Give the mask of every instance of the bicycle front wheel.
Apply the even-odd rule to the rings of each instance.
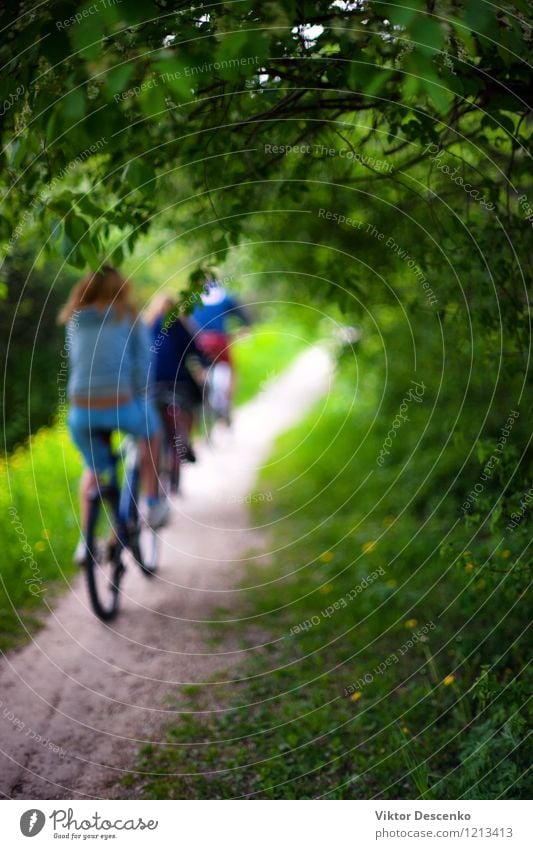
[[[99,492],[90,500],[88,525],[86,537],[87,550],[86,575],[91,604],[96,615],[103,621],[110,621],[118,614],[120,583],[125,570],[122,561],[122,544],[119,539],[117,529],[118,493],[110,493],[106,499]]]

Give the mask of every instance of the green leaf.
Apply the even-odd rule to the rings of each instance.
[[[17,169],[24,159],[28,145],[28,135],[21,137],[14,143],[10,152],[10,166]]]
[[[78,246],[75,245],[66,233],[64,233],[61,244],[61,253],[65,260],[71,265],[79,269],[85,268],[85,260]]]
[[[60,113],[58,109],[50,115],[46,124],[46,141],[47,145],[52,146],[54,143],[58,134],[58,125],[60,118],[59,119]]]
[[[459,41],[461,41],[469,57],[474,57],[477,52],[476,46],[468,27],[465,26],[464,22],[450,18],[450,23],[453,23],[454,32]]]
[[[152,181],[155,175],[153,169],[148,167],[139,159],[134,159],[127,164],[122,176],[122,180],[127,184],[130,189],[137,189],[143,186],[145,191],[153,191],[154,187]],[[145,187],[149,185],[148,189]]]
[[[123,64],[115,66],[108,71],[106,81],[106,91],[111,98],[118,93],[123,93],[135,69],[135,65],[131,61]]]
[[[115,266],[119,267],[122,265],[124,258],[124,252],[122,246],[118,245],[120,246],[116,247],[112,253],[112,261]]]
[[[319,49],[318,54],[320,56],[325,56],[325,57],[334,55],[340,53],[341,51],[340,45],[337,43],[326,43]]]
[[[191,74],[191,66],[181,59],[174,56],[169,56],[156,62],[153,66],[157,73],[158,84],[169,90],[178,100],[183,102],[191,100],[193,84],[193,77]]]
[[[64,229],[66,234],[73,244],[75,245],[82,240],[86,233],[88,228],[85,220],[72,211],[64,220]]]
[[[97,269],[99,266],[99,259],[97,254],[90,240],[91,239],[84,239],[80,244],[80,251],[83,258],[87,264],[92,269]]]
[[[267,49],[265,39],[259,31],[254,31],[250,33],[238,32],[224,36],[216,51],[212,69],[208,69],[210,74],[228,81],[236,81],[243,78],[252,76],[267,56]]]
[[[160,119],[161,113],[163,113],[168,109],[165,98],[165,90],[162,84],[154,77],[154,85],[144,90],[139,97],[140,106],[144,114],[149,118]]]
[[[64,191],[52,198],[49,204],[49,208],[53,210],[62,216],[69,214],[76,200],[76,195],[69,191]]]
[[[349,85],[352,90],[361,92],[370,96],[378,94],[384,87],[388,79],[393,75],[393,71],[389,69],[381,69],[380,67],[365,63],[359,62],[354,62],[350,69],[348,77]]]
[[[92,202],[90,198],[86,196],[81,198],[77,201],[77,204],[84,215],[91,219],[96,220],[100,219],[103,214],[103,210],[98,207]]]
[[[494,11],[488,3],[482,2],[465,2],[463,10],[464,22],[469,26],[471,30],[477,34],[489,34],[494,25],[496,20]]]
[[[74,48],[83,58],[91,60],[98,58],[101,52],[101,41],[104,34],[105,20],[101,15],[94,11],[96,5],[92,2],[87,2],[79,7],[75,13],[80,18],[69,25],[69,31],[71,42]]]
[[[443,46],[444,40],[444,31],[440,23],[433,18],[420,15],[414,21],[409,29],[413,39],[417,44],[417,52],[432,56]]]
[[[64,124],[69,124],[77,122],[85,113],[85,95],[83,89],[77,88],[64,95],[59,104],[62,119]]]
[[[140,24],[154,19],[159,13],[156,6],[146,0],[122,0],[120,7],[120,15],[121,19],[130,24]]]
[[[395,25],[402,26],[406,26],[420,14],[422,6],[420,0],[408,0],[405,6],[400,4],[388,5],[386,8],[386,17]]]
[[[513,122],[509,116],[499,111],[485,115],[481,123],[481,127],[486,127],[495,130],[502,129],[511,135],[514,135],[515,128]]]

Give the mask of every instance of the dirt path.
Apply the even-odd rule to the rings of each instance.
[[[116,784],[122,773],[132,767],[139,745],[160,736],[172,713],[165,708],[165,699],[170,693],[179,704],[182,684],[202,681],[243,658],[237,647],[228,644],[210,653],[205,642],[209,621],[217,605],[231,605],[232,590],[239,576],[239,558],[263,541],[248,526],[246,498],[276,436],[300,419],[312,404],[329,390],[331,360],[322,348],[309,349],[279,378],[237,413],[232,434],[218,433],[214,447],[200,446],[198,463],[186,469],[183,485],[184,497],[175,500],[172,525],[162,533],[162,564],[159,576],[149,583],[137,570],[129,569],[124,581],[123,609],[117,621],[108,626],[98,621],[87,607],[85,586],[80,576],[51,612],[46,626],[27,647],[3,659],[0,669],[0,794],[9,798],[109,798],[117,793]]]

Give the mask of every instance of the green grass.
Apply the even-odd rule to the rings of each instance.
[[[273,379],[284,370],[292,359],[314,340],[314,335],[308,328],[292,320],[286,324],[280,321],[261,324],[252,328],[249,333],[236,339],[232,347],[237,375],[235,403],[240,405],[251,399],[264,384]]]
[[[60,588],[65,586],[76,570],[72,563],[72,553],[78,536],[77,519],[77,481],[81,468],[80,460],[66,433],[58,426],[54,428],[44,428],[31,437],[28,445],[17,448],[0,468],[0,538],[2,542],[2,565],[0,579],[0,649],[5,650],[23,642],[40,625],[42,613],[53,601]]]
[[[273,552],[269,565],[249,561],[239,607],[226,611],[213,633],[221,640],[236,628],[248,652],[231,685],[216,682],[187,690],[186,701],[174,704],[179,716],[162,744],[145,747],[139,755],[138,770],[126,781],[144,798],[358,798],[527,798],[524,771],[529,761],[525,747],[525,685],[520,674],[526,659],[515,639],[527,622],[522,583],[509,580],[506,568],[514,553],[508,548],[483,565],[491,543],[488,537],[465,551],[466,530],[462,525],[442,544],[457,514],[458,502],[451,495],[434,511],[441,483],[461,457],[462,446],[451,444],[440,461],[437,448],[428,442],[416,463],[404,463],[426,424],[430,405],[411,405],[410,418],[387,464],[378,469],[375,461],[389,425],[382,421],[366,436],[375,409],[379,386],[371,370],[364,370],[356,406],[350,409],[355,376],[344,365],[334,392],[303,424],[282,438],[257,487],[273,492],[272,502],[255,504],[255,523],[269,525]]]

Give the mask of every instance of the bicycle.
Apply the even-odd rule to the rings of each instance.
[[[194,456],[190,444],[190,433],[192,426],[192,409],[188,403],[186,396],[181,397],[179,388],[171,384],[161,384],[156,387],[156,401],[164,427],[165,438],[162,444],[162,453],[160,465],[160,486],[164,495],[171,494],[176,494],[179,490],[182,463],[194,461]]]
[[[208,370],[207,383],[207,405],[210,419],[212,419],[210,430],[216,421],[220,420],[224,421],[227,426],[231,426],[231,397],[232,375],[231,366],[226,362],[215,361],[210,366]]]
[[[197,340],[197,344],[201,351],[204,360],[203,364],[206,372],[203,395],[205,427],[208,437],[217,421],[222,421],[229,427],[231,423],[232,394],[233,374],[229,356],[229,338],[224,334],[207,331],[200,334]]]
[[[159,546],[157,533],[145,525],[139,513],[140,461],[138,441],[128,435],[122,442],[118,453],[112,452],[110,431],[95,431],[92,438],[103,440],[110,455],[110,470],[106,477],[102,477],[94,491],[90,494],[87,524],[85,529],[86,552],[85,571],[91,605],[96,615],[103,621],[111,621],[118,614],[120,586],[126,567],[124,561],[125,555],[134,561],[146,576],[152,577],[157,569]],[[123,458],[123,480],[119,484],[119,461]]]

